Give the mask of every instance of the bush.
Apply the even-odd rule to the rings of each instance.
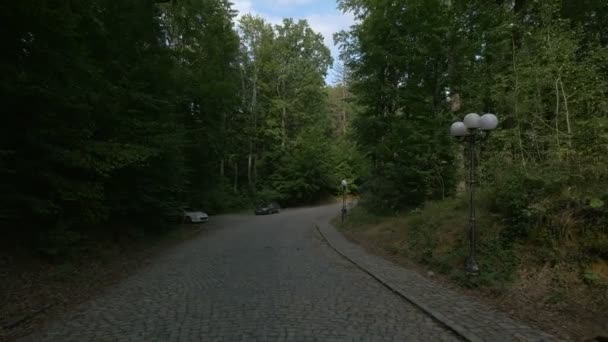
[[[40,233],[38,237],[37,246],[37,251],[43,256],[52,259],[67,257],[81,247],[82,233],[67,223],[63,222],[59,222],[56,226],[49,230]]]
[[[547,202],[549,198],[558,198],[566,178],[560,171],[548,172],[546,167],[532,167],[512,166],[507,168],[503,166],[495,168],[495,177],[492,181],[487,183],[487,194],[494,194],[489,198],[492,211],[498,213],[503,217],[506,224],[505,228],[501,233],[504,242],[509,243],[528,238],[532,230],[542,224],[547,218],[547,214],[552,211],[554,203]]]
[[[485,193],[490,211],[497,214],[505,225],[500,234],[500,241],[503,246],[518,244],[528,245],[538,263],[549,262],[554,263],[562,261],[584,265],[594,258],[608,258],[607,248],[608,226],[608,197],[605,190],[605,180],[598,176],[597,167],[581,166],[565,159],[559,159],[545,163],[528,163],[525,167],[506,164],[497,160],[489,161],[488,174],[493,175],[485,179]]]
[[[443,201],[427,203],[426,207],[408,214],[405,243],[401,248],[401,253],[416,261],[427,265],[438,272],[447,274],[466,286],[475,287],[482,286],[501,290],[514,280],[518,262],[515,251],[515,245],[503,243],[499,233],[505,227],[496,223],[494,218],[483,203],[487,195],[480,196],[476,204],[478,228],[477,258],[481,271],[478,277],[467,277],[463,269],[464,263],[469,254],[469,245],[467,237],[468,227],[467,219],[468,204],[465,198],[454,198]]]
[[[254,200],[256,204],[259,203],[266,203],[275,201],[279,202],[283,202],[284,198],[282,194],[277,191],[268,188],[264,188],[256,193],[255,195],[255,199]]]
[[[249,194],[240,192],[235,192],[231,185],[225,181],[220,183],[208,191],[200,206],[205,210],[210,214],[218,214],[242,209],[250,207],[253,202]],[[199,206],[196,203],[192,206]]]

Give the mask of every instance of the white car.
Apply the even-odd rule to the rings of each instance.
[[[208,214],[204,212],[200,211],[196,211],[191,209],[185,209],[183,214],[183,218],[185,222],[190,223],[204,223],[208,222],[209,218]]]

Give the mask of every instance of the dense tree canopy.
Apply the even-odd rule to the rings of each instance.
[[[163,3],[146,0],[41,1],[9,1],[0,5],[4,42],[0,62],[0,98],[4,105],[3,123],[0,127],[0,221],[3,227],[23,226],[29,241],[45,241],[45,252],[56,253],[55,240],[66,246],[74,243],[88,232],[133,223],[149,228],[162,227],[186,205],[216,213],[249,205],[258,200],[280,200],[287,204],[303,204],[335,191],[339,178],[352,176],[353,168],[342,165],[352,159],[336,150],[345,145],[332,143],[340,137],[330,126],[331,116],[325,80],[332,59],[321,35],[313,31],[305,21],[288,19],[274,26],[257,17],[246,15],[237,21],[229,0],[183,0]]]
[[[335,36],[342,47],[342,56],[352,75],[352,91],[357,103],[363,108],[354,125],[356,141],[373,163],[367,187],[371,194],[367,202],[378,207],[407,208],[453,193],[457,185],[455,172],[462,169],[462,148],[448,139],[448,126],[470,112],[495,112],[501,120],[499,128],[482,147],[480,154],[482,179],[487,198],[508,224],[505,234],[510,239],[546,234],[556,241],[578,235],[585,236],[589,250],[605,249],[608,195],[607,140],[608,43],[606,33],[608,3],[604,1],[532,0],[488,1],[402,0],[340,0],[341,8],[354,13],[359,22],[350,30]]]
[[[0,98],[3,102],[4,119],[0,129],[0,220],[3,226],[22,225],[30,237],[64,236],[63,240],[78,239],[81,234],[119,223],[145,222],[147,227],[162,226],[185,205],[206,209],[212,213],[248,206],[260,200],[278,200],[290,205],[312,202],[335,192],[340,179],[347,178],[364,192],[366,201],[377,208],[398,210],[455,194],[462,165],[461,149],[447,134],[448,125],[468,112],[496,112],[501,120],[500,128],[482,150],[482,178],[498,211],[514,223],[514,235],[524,235],[535,222],[544,222],[565,208],[584,221],[605,219],[608,195],[604,190],[606,183],[608,44],[606,33],[608,6],[605,1],[553,0],[549,1],[340,0],[339,7],[356,15],[356,26],[335,36],[342,48],[341,63],[334,75],[336,86],[324,84],[332,58],[321,37],[303,20],[286,19],[274,26],[258,16],[244,15],[237,20],[228,0],[184,0],[160,3],[146,0],[43,1],[25,0],[0,4],[4,42],[0,62]]]

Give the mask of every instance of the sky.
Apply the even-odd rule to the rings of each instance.
[[[338,59],[339,51],[338,47],[333,44],[333,34],[341,30],[349,28],[354,22],[353,16],[349,13],[343,13],[337,9],[337,4],[335,0],[231,0],[234,4],[233,8],[239,11],[239,16],[249,13],[260,16],[273,24],[277,24],[281,23],[283,18],[306,19],[313,30],[323,35],[325,43],[330,49],[335,63]],[[333,72],[330,70],[325,80],[329,83],[333,83]]]

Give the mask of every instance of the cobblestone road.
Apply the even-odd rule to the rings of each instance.
[[[326,220],[334,211],[334,207],[289,210],[273,216],[230,216],[218,217],[206,227],[210,232],[176,247],[158,258],[150,265],[75,311],[53,322],[42,331],[23,340],[30,341],[397,341],[456,341],[457,337],[427,315],[383,286],[330,249],[313,228],[313,221]]]
[[[559,341],[555,337],[509,318],[507,315],[480,303],[476,300],[447,289],[414,271],[402,267],[382,258],[367,253],[362,247],[349,241],[333,227],[320,218],[319,230],[331,246],[359,267],[390,288],[438,319],[452,328],[471,342],[495,342],[524,341],[528,342],[553,341]]]

